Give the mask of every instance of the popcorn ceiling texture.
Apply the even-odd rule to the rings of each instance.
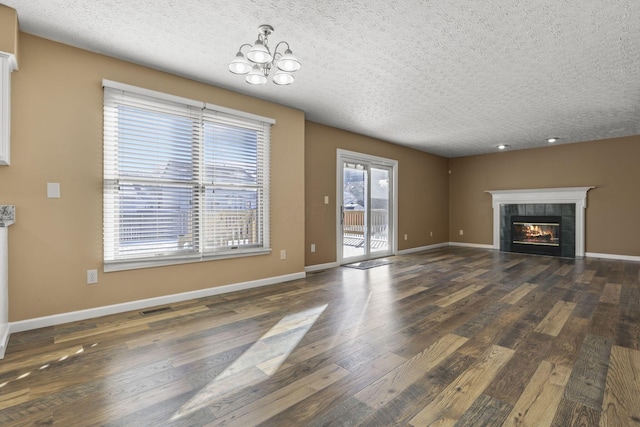
[[[63,0],[1,0],[4,4],[17,10],[22,31],[301,109],[310,120],[448,157],[495,152],[497,144],[507,144],[511,150],[545,145],[547,136],[561,137],[559,144],[640,134],[640,1],[636,0],[437,1],[409,0],[386,2],[367,0],[332,0],[216,1],[186,0],[171,2],[118,0],[104,1]],[[285,39],[303,64],[292,86],[278,87],[271,83],[260,87],[250,86],[226,69],[241,44],[255,41],[259,24],[265,23],[276,27],[269,46]]]

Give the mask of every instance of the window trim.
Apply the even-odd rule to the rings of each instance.
[[[275,119],[225,107],[203,101],[199,101],[188,98],[178,96],[139,87],[105,79],[101,82],[103,88],[107,87],[113,89],[126,91],[145,96],[153,97],[158,99],[172,102],[181,103],[199,108],[204,108],[218,111],[219,112],[229,114],[248,119],[269,123],[272,125],[277,124]]]
[[[270,230],[270,140],[270,135],[266,143],[266,148],[263,152],[264,158],[263,162],[265,178],[263,204],[262,224],[263,230],[263,245],[259,247],[253,247],[239,248],[218,253],[200,253],[196,255],[180,255],[157,258],[126,260],[106,260],[103,251],[103,264],[104,272],[108,272],[183,264],[270,254],[272,252]],[[232,115],[239,118],[262,122],[271,126],[276,123],[275,119],[208,103],[126,84],[103,79],[102,88],[114,89],[154,98],[160,101],[174,102],[201,109],[213,110],[217,112]],[[103,190],[103,213],[105,200],[105,190]],[[103,217],[103,233],[107,219]],[[103,156],[106,151],[103,147]],[[104,176],[104,164],[103,166],[103,178]]]

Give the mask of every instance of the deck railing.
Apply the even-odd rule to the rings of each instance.
[[[345,210],[343,220],[343,233],[350,234],[363,235],[365,228],[365,210]],[[388,214],[387,210],[379,209],[372,209],[369,221],[371,226],[371,234],[382,234],[387,232],[388,226]]]

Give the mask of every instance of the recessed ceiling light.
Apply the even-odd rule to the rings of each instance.
[[[503,150],[507,148],[507,145],[501,144],[496,147],[500,150]]]
[[[557,137],[550,137],[546,139],[548,143],[553,143],[557,142],[559,138]]]

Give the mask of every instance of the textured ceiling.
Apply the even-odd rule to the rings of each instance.
[[[510,150],[547,145],[545,137],[560,137],[559,144],[640,134],[640,0],[538,0],[526,2],[509,0],[458,1],[292,0],[225,0],[110,0],[0,0],[4,4],[17,10],[22,31],[301,109],[310,120],[448,157],[495,152],[497,144],[507,144]],[[226,69],[241,43],[253,43],[260,23],[275,26],[269,45],[285,39],[303,65],[292,86],[250,86]]]

